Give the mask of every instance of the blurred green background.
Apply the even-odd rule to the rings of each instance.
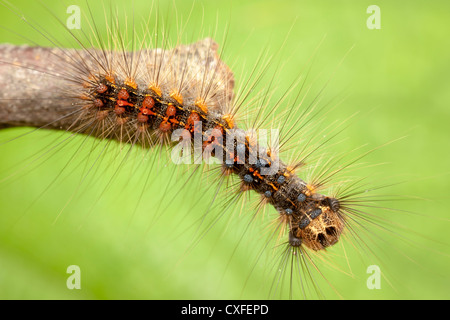
[[[362,150],[368,150],[399,138],[405,137],[363,158],[365,165],[352,174],[369,177],[375,185],[396,184],[380,191],[384,194],[411,198],[382,204],[402,211],[372,210],[403,229],[392,233],[379,231],[368,244],[372,250],[362,250],[343,240],[315,260],[324,278],[314,272],[314,281],[320,289],[320,297],[354,299],[449,299],[449,219],[447,202],[449,198],[450,43],[449,36],[450,3],[446,1],[323,1],[240,1],[184,1],[175,1],[177,10],[170,10],[172,1],[155,2],[168,21],[187,21],[184,42],[212,35],[220,45],[225,43],[223,60],[232,67],[238,86],[248,74],[261,51],[266,50],[275,57],[260,87],[269,86],[272,74],[277,68],[274,102],[303,70],[312,86],[310,100],[326,85],[320,105],[337,106],[326,113],[325,124],[357,114],[346,129],[326,151],[344,152],[366,145]],[[167,158],[148,152],[143,160],[136,152],[123,163],[124,151],[117,157],[118,145],[107,144],[108,155],[102,152],[106,145],[61,133],[41,130],[0,146],[0,298],[5,299],[118,299],[268,299],[274,275],[277,271],[276,258],[267,249],[261,256],[268,219],[247,225],[254,211],[247,204],[241,213],[240,206],[221,214],[220,205],[208,214],[203,225],[199,222],[215,195],[213,175],[195,176],[185,185],[184,169],[167,163]],[[71,40],[41,4],[15,0],[14,5],[23,10],[31,23],[43,27],[66,46],[70,46]],[[2,7],[0,17],[1,25],[42,45],[51,45],[10,11]],[[140,26],[141,16],[152,8],[148,1],[136,1],[132,3],[117,1],[119,12],[126,11]],[[368,265],[379,265],[384,277],[379,290],[369,290],[366,285]],[[81,290],[68,290],[66,268],[77,264],[81,270]],[[65,19],[67,5],[78,4],[87,13],[85,2],[70,1],[66,6],[59,1],[45,1],[46,6],[60,19]],[[377,4],[381,11],[381,30],[367,29],[367,6]],[[4,29],[0,29],[0,42],[31,43]],[[30,130],[30,129],[0,130],[0,144]],[[104,10],[102,2],[90,2],[91,10],[100,26]],[[190,242],[199,234],[203,236],[194,249],[187,252]],[[267,208],[267,217],[276,217],[274,208]],[[171,25],[170,31],[173,37],[178,27]],[[317,298],[316,293],[309,292],[307,298]]]

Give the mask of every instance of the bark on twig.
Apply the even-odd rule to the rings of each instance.
[[[68,124],[57,120],[67,114],[67,110],[72,104],[77,102],[75,98],[59,99],[52,99],[52,95],[61,90],[61,81],[56,78],[45,73],[45,70],[53,70],[56,68],[55,64],[54,49],[24,46],[0,45],[0,85],[2,88],[0,94],[0,127],[23,126],[40,127],[49,124],[49,128],[58,128],[63,129],[68,127]]]

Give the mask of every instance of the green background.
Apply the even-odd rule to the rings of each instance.
[[[450,297],[448,231],[450,83],[449,2],[445,1],[269,1],[259,1],[196,1],[175,1],[177,10],[170,9],[171,1],[157,2],[163,17],[171,23],[169,33],[176,33],[175,21],[188,21],[183,42],[213,35],[219,44],[225,43],[223,60],[232,67],[238,87],[249,73],[262,49],[275,56],[258,88],[274,90],[273,101],[283,94],[300,73],[308,74],[307,85],[312,85],[309,101],[325,86],[320,103],[329,109],[320,118],[324,126],[349,119],[347,128],[324,151],[344,153],[362,146],[354,155],[393,141],[362,159],[363,165],[350,174],[365,177],[375,185],[393,185],[380,191],[384,198],[398,198],[380,205],[400,210],[372,209],[391,232],[367,225],[374,234],[366,239],[368,248],[346,239],[315,258],[322,277],[314,271],[314,282],[320,289],[319,296],[311,286],[307,291],[306,298],[385,299],[446,299]],[[186,185],[184,169],[168,163],[166,158],[150,151],[142,161],[138,152],[118,164],[117,145],[110,143],[107,156],[102,151],[105,145],[60,133],[41,130],[0,146],[0,299],[79,299],[258,299],[286,297],[286,286],[269,296],[280,250],[263,250],[267,224],[276,214],[273,208],[267,208],[266,216],[247,226],[253,213],[254,195],[241,209],[241,203],[224,212],[220,210],[225,198],[221,192],[217,205],[201,225],[200,221],[215,195],[214,172],[194,176]],[[22,9],[33,25],[40,25],[66,46],[72,43],[52,16],[38,3],[15,1],[14,5]],[[0,17],[1,25],[42,45],[50,44],[10,11],[2,7]],[[142,22],[140,15],[151,10],[148,1],[134,1],[133,5],[120,1],[117,11]],[[380,290],[369,290],[366,285],[368,265],[379,265],[383,275]],[[368,30],[366,8],[373,3],[381,8],[381,30]],[[81,270],[81,290],[68,290],[66,268],[77,264]],[[44,1],[58,19],[66,19],[65,6],[59,1]],[[31,43],[1,28],[0,42]],[[30,129],[11,129],[0,132],[0,142],[8,141]],[[91,8],[100,26],[104,10],[102,3],[91,3]],[[201,239],[191,251],[188,244],[200,235]],[[276,69],[276,82],[269,82]],[[267,103],[266,113],[271,111],[271,103]],[[293,112],[286,102],[285,112]],[[81,2],[82,13],[87,6]]]

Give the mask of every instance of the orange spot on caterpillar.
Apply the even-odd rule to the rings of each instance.
[[[150,84],[148,87],[148,89],[152,90],[154,93],[160,97],[161,97],[162,91],[160,87],[156,84]]]
[[[278,189],[273,183],[269,182],[269,184],[276,192]]]
[[[160,131],[165,133],[166,132],[170,131],[172,126],[171,125],[169,122],[165,121],[164,121],[160,124],[159,129]]]
[[[253,176],[254,176],[262,180],[264,178],[260,175],[259,171],[254,169],[255,168],[250,167],[249,170],[249,172],[253,174]]]
[[[102,100],[100,99],[95,99],[93,104],[94,104],[95,107],[99,108],[103,107],[104,104]]]
[[[183,98],[181,94],[178,90],[172,90],[170,94],[170,98],[171,97],[176,100],[179,104],[183,104]]]
[[[306,191],[304,193],[308,196],[310,196],[315,193],[316,189],[316,187],[312,185],[308,184],[306,186]]]
[[[150,96],[146,96],[148,97],[145,97],[142,103],[142,107],[148,109],[152,109],[155,103],[153,98]]]
[[[108,74],[108,76],[107,74],[104,78],[109,82],[113,84],[115,84],[115,80],[114,76]]]
[[[140,114],[145,116],[148,115],[155,115],[156,113],[150,110],[154,107],[155,102],[153,98],[149,96],[146,96],[143,101],[142,104],[141,108],[138,110],[140,110]],[[147,116],[147,120],[146,120],[142,122],[146,122],[148,119],[148,118]],[[139,118],[139,115],[138,116]]]
[[[203,98],[197,98],[195,101],[195,106],[197,106],[203,113],[207,114],[208,112],[208,108],[206,103]]]
[[[235,125],[233,116],[230,114],[224,114],[222,118],[226,123],[229,128],[234,128]]]
[[[121,107],[128,106],[133,106],[133,104],[128,102],[124,100],[118,100],[117,103],[117,105]]]
[[[146,123],[148,121],[149,117],[141,112],[139,113],[138,113],[137,117],[137,121],[141,123]],[[146,108],[145,110],[147,110]]]
[[[124,84],[134,89],[137,89],[137,85],[135,81],[133,79],[127,78],[124,83],[126,83]]]
[[[117,96],[119,100],[127,100],[129,98],[129,94],[126,89],[121,89],[118,94]]]
[[[119,105],[115,106],[115,107],[114,111],[116,115],[120,115],[124,113],[125,112],[125,108],[122,106]]]
[[[155,115],[157,114],[149,109],[145,108],[140,108],[140,113],[142,113],[144,115]]]
[[[187,122],[185,126],[185,129],[191,131],[189,132],[194,132],[195,128],[194,127],[195,122],[200,121],[200,117],[198,113],[194,112],[192,112],[189,116],[187,120]]]
[[[192,124],[197,121],[200,121],[200,117],[198,113],[194,112],[193,112],[189,115],[188,119],[187,124]]]
[[[176,115],[177,109],[174,105],[169,104],[166,110],[166,115],[167,117],[171,117]]]

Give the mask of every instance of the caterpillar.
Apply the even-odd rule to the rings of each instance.
[[[266,88],[257,87],[269,67],[279,68],[283,65],[262,54],[253,59],[261,64],[247,70],[249,81],[239,82],[236,65],[228,67],[226,63],[227,42],[235,33],[230,30],[225,31],[223,52],[217,39],[219,24],[209,29],[204,26],[212,11],[197,16],[197,23],[217,36],[195,34],[183,43],[178,34],[170,44],[170,22],[178,23],[179,15],[186,11],[188,21],[195,20],[192,7],[179,3],[176,10],[168,10],[166,22],[157,16],[146,17],[140,26],[136,21],[138,9],[134,8],[132,15],[122,15],[123,6],[100,8],[89,2],[88,6],[80,6],[87,17],[78,33],[64,25],[68,6],[40,6],[47,15],[57,15],[50,20],[65,33],[57,38],[51,26],[41,28],[42,20],[25,18],[26,31],[17,32],[35,44],[33,34],[52,47],[62,47],[65,40],[70,47],[79,46],[79,50],[8,47],[2,59],[5,77],[18,76],[13,72],[28,72],[37,77],[15,83],[9,78],[3,78],[2,111],[12,115],[19,102],[22,109],[20,121],[31,115],[42,129],[12,141],[21,132],[5,129],[2,155],[14,152],[8,149],[25,138],[31,140],[31,161],[19,154],[22,169],[4,175],[4,182],[26,184],[20,177],[25,169],[25,179],[36,173],[40,186],[37,196],[28,191],[18,198],[34,198],[21,208],[36,207],[43,197],[51,197],[44,229],[30,232],[38,239],[46,238],[51,242],[37,241],[38,256],[33,259],[40,267],[65,271],[67,265],[76,264],[92,278],[112,269],[111,274],[97,283],[86,280],[89,290],[80,290],[77,294],[97,297],[216,298],[316,297],[365,297],[378,294],[366,286],[366,268],[374,262],[362,263],[362,271],[351,270],[346,273],[358,273],[364,279],[356,281],[360,293],[340,293],[348,287],[349,277],[341,269],[354,258],[354,250],[376,251],[377,245],[386,248],[398,231],[383,233],[384,221],[379,211],[387,212],[389,221],[400,219],[369,193],[367,197],[359,190],[367,191],[363,180],[341,181],[327,190],[327,182],[344,168],[355,169],[352,161],[360,159],[364,153],[348,158],[333,155],[333,145],[322,146],[342,127],[332,117],[333,111],[315,119],[319,97],[306,95],[300,84],[273,98],[270,89],[276,85],[275,77],[267,79]],[[176,129],[181,129],[179,137],[199,135],[201,155],[206,151],[222,163],[205,167],[194,162],[189,170],[173,163],[166,146],[178,142],[171,139]],[[283,128],[280,144],[300,144],[287,152],[269,147],[260,147],[260,139],[239,128],[264,128],[265,117],[273,123],[267,128]],[[11,214],[4,224],[8,235],[25,230],[27,219],[42,217],[42,213],[34,212],[18,217]],[[67,153],[55,173],[45,183],[40,171],[52,169],[53,159]],[[88,247],[98,233],[95,228],[105,231],[95,243],[96,250],[77,249],[77,241],[84,238],[83,247]],[[8,8],[6,16],[18,20],[22,10],[3,2]],[[67,192],[56,192],[68,178],[76,187]],[[16,202],[3,200],[5,210],[17,213]],[[252,22],[260,19],[255,8],[251,19],[245,19],[243,5],[238,18]],[[275,172],[264,176],[260,170],[271,167],[271,163],[277,164]],[[60,237],[64,243],[53,251],[47,247]],[[194,243],[185,258],[178,259],[193,237]],[[102,261],[94,256],[106,250],[115,250]],[[285,9],[293,4],[276,5],[268,1],[267,8]],[[118,236],[108,235],[108,227],[126,234]],[[75,293],[64,288],[56,291],[66,297]],[[28,58],[40,57],[22,67],[16,66]],[[64,136],[46,129],[64,127]],[[57,261],[50,258],[55,252],[67,257]],[[368,236],[378,241],[366,245],[363,238]],[[35,139],[46,140],[34,150]],[[82,230],[73,231],[72,219]],[[141,27],[144,31],[140,37],[134,35]],[[173,29],[178,32],[188,27],[183,25]],[[15,193],[2,190],[2,197]],[[157,10],[159,3],[145,10]],[[46,115],[52,115],[57,121],[49,121]],[[239,282],[234,288],[228,285],[232,281]],[[341,233],[349,235],[348,239],[340,239]],[[41,259],[54,261],[47,266]],[[340,143],[335,147],[344,148],[346,143]],[[73,203],[81,196],[78,207]],[[139,266],[135,275],[132,265]],[[334,254],[333,264],[327,260]],[[122,209],[111,212],[116,205]],[[423,288],[423,280],[416,285]],[[198,283],[207,283],[200,289]]]

